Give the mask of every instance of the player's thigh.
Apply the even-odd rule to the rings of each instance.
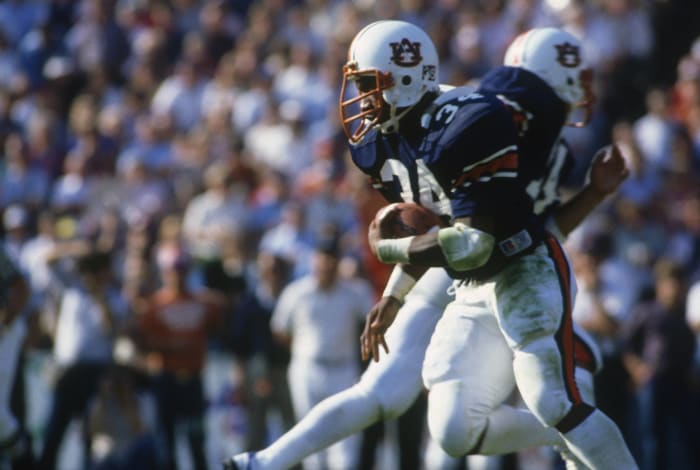
[[[472,389],[472,395],[482,394],[486,395],[491,394],[499,400],[508,396],[515,384],[512,369],[512,353],[499,330],[495,317],[486,307],[484,302],[455,302],[449,305],[437,325],[430,342],[423,365],[422,375],[425,386],[431,389],[437,384],[453,381],[459,381]]]
[[[397,414],[407,409],[422,389],[421,368],[427,347],[436,324],[442,313],[442,310],[418,297],[408,298],[399,312],[395,321],[388,330],[386,337],[389,353],[382,352],[379,362],[371,362],[361,378],[359,385],[365,392],[373,395],[379,402],[385,414]]]
[[[491,301],[501,329],[510,346],[518,350],[530,342],[546,336],[554,335],[560,327],[570,296],[565,280],[561,278],[553,262],[547,255],[546,251],[538,250],[531,254],[513,262],[498,275],[494,284]],[[567,292],[565,297],[562,292]]]
[[[455,298],[451,288],[453,280],[443,268],[429,268],[421,277],[406,298],[407,301],[412,298],[417,297],[421,299],[425,302],[433,305],[442,310]]]

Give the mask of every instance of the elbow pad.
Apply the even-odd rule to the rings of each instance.
[[[494,237],[487,233],[460,223],[456,223],[455,225],[438,230],[438,242],[441,249],[450,268],[459,271],[473,270],[482,266],[486,263],[490,256],[495,243]]]

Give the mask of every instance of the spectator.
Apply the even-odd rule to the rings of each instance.
[[[12,405],[12,394],[14,389],[24,372],[20,361],[26,333],[26,319],[23,315],[29,298],[28,284],[15,264],[0,246],[0,464],[7,463],[12,468],[31,470],[34,466],[31,440],[24,425],[24,417],[17,414]],[[19,389],[24,393],[24,386]]]
[[[78,9],[78,19],[66,33],[65,42],[70,53],[76,60],[80,70],[87,71],[102,65],[107,65],[112,70],[118,71],[129,53],[129,46],[125,33],[115,19],[113,1],[82,1]]]
[[[164,177],[170,174],[174,166],[170,140],[172,133],[171,125],[172,121],[168,116],[155,116],[143,114],[135,118],[135,134],[132,141],[124,147],[117,158],[117,168],[120,173],[136,161],[142,164],[150,175]]]
[[[201,104],[206,83],[199,65],[191,61],[183,59],[176,64],[175,73],[164,80],[156,91],[151,104],[153,113],[157,115],[164,114],[169,116],[173,119],[176,129],[180,131],[186,131],[193,128],[201,117]]]
[[[41,469],[53,469],[68,425],[73,417],[85,417],[87,403],[95,394],[102,375],[112,363],[112,348],[114,339],[124,325],[127,313],[126,304],[113,284],[111,269],[111,257],[106,253],[91,252],[85,244],[78,242],[69,246],[63,245],[57,247],[51,259],[56,273],[63,281],[63,295],[59,310],[54,340],[54,361],[57,368],[51,410],[46,426],[47,430],[41,455],[40,463]],[[60,262],[67,256],[77,256],[76,271],[61,272]],[[88,445],[84,443],[83,461],[87,463],[89,452]]]
[[[669,218],[674,230],[668,237],[666,255],[672,258],[684,266],[689,272],[689,276],[696,276],[700,274],[700,192],[696,189],[693,193],[675,198],[674,206],[677,208]]]
[[[289,351],[287,345],[280,344],[272,334],[270,327],[270,321],[281,292],[289,282],[292,268],[288,261],[271,253],[259,252],[256,261],[256,281],[252,283],[235,310],[232,340],[234,350],[245,365],[246,373],[245,377],[248,430],[245,440],[245,448],[252,450],[263,448],[268,445],[274,430],[269,427],[271,413],[277,412],[281,418],[282,432],[290,428],[295,422],[286,374],[289,363]]]
[[[220,234],[234,230],[245,230],[248,216],[245,187],[240,191],[234,191],[230,170],[224,162],[216,162],[209,165],[204,172],[204,191],[192,198],[185,208],[182,222],[184,239],[190,252],[196,260],[203,261],[221,259]]]
[[[203,39],[204,50],[207,55],[207,63],[216,64],[225,53],[231,49],[240,26],[236,17],[232,14],[229,2],[219,0],[208,0],[203,3],[202,8],[199,13],[199,26]]]
[[[0,5],[0,29],[5,31],[11,44],[15,46],[19,43],[23,36],[43,20],[48,12],[46,6],[34,1],[10,0]]]
[[[176,430],[178,424],[183,424],[186,430],[187,440],[194,468],[198,470],[204,470],[208,468],[205,452],[204,412],[205,400],[202,376],[206,355],[208,335],[221,325],[221,304],[217,296],[208,295],[204,292],[193,293],[187,286],[187,273],[190,267],[190,262],[183,250],[170,246],[165,246],[156,253],[162,287],[144,300],[143,309],[139,314],[138,328],[156,401],[159,427],[165,438],[167,457],[167,469],[176,469]]]
[[[613,128],[613,139],[617,144],[625,158],[631,175],[622,184],[619,190],[619,194],[639,206],[650,206],[655,197],[660,193],[662,182],[662,175],[644,158],[634,135],[634,128],[628,121],[620,121]]]
[[[4,210],[3,217],[3,227],[5,235],[2,241],[0,242],[5,253],[15,264],[20,265],[20,254],[25,243],[29,240],[31,233],[30,220],[30,216],[29,212],[25,206],[20,204],[12,204]]]
[[[672,150],[673,135],[676,131],[676,125],[671,119],[669,111],[669,102],[666,90],[655,89],[648,92],[646,99],[646,113],[634,122],[634,133],[643,157],[648,165],[657,171],[668,170],[672,164],[670,157]]]
[[[46,173],[50,182],[53,182],[61,172],[65,154],[64,143],[64,136],[62,132],[62,124],[55,114],[46,112],[32,117],[28,123],[26,131],[27,149],[30,166],[40,168]]]
[[[281,216],[277,224],[267,229],[262,235],[258,250],[273,253],[283,257],[290,261],[294,267],[293,277],[298,278],[310,272],[309,261],[313,250],[314,234],[309,231],[305,222],[306,214],[306,207],[301,203],[294,201],[289,201],[283,206]]]
[[[134,371],[124,366],[114,366],[107,371],[101,378],[96,396],[88,408],[86,433],[90,448],[90,468],[94,470],[124,470],[151,469],[156,470],[162,467],[159,457],[155,436],[155,422],[152,403],[150,395],[139,390]]]
[[[156,223],[170,210],[171,194],[167,181],[150,173],[141,159],[135,159],[125,164],[119,183],[116,189],[122,218],[129,224],[145,223],[150,225]]]
[[[627,263],[613,251],[612,237],[606,233],[595,233],[586,239],[581,251],[573,251],[572,262],[578,286],[578,292],[572,314],[573,318],[581,327],[592,335],[600,347],[603,358],[602,370],[594,376],[595,400],[598,407],[611,417],[625,434],[627,430],[627,409],[628,397],[626,391],[627,377],[622,362],[619,332],[630,310],[640,298],[642,286],[632,281],[634,272]],[[627,284],[623,286],[618,279],[627,279]]]
[[[5,89],[8,89],[12,81],[19,72],[20,68],[20,61],[16,50],[9,43],[5,33],[0,31],[0,86]]]
[[[638,305],[624,324],[621,336],[624,343],[623,361],[633,383],[636,408],[636,422],[633,428],[639,432],[636,453],[642,470],[674,468],[694,468],[698,465],[693,460],[692,440],[694,423],[688,410],[693,409],[689,389],[693,367],[693,358],[696,345],[694,337],[686,319],[685,304],[687,291],[686,284],[686,274],[681,265],[662,258],[654,265],[655,299]]]
[[[79,216],[87,208],[91,201],[91,192],[95,177],[91,177],[87,173],[87,158],[76,150],[68,154],[64,161],[62,175],[58,177],[53,184],[49,200],[49,207],[57,213],[67,215]]]
[[[3,150],[5,165],[0,171],[0,208],[5,209],[9,204],[18,203],[25,205],[31,209],[38,209],[45,201],[49,188],[48,174],[44,168],[30,166],[26,143],[20,133],[13,133],[7,136]]]
[[[21,249],[19,259],[21,268],[27,278],[31,291],[29,307],[40,315],[48,308],[49,294],[52,283],[52,277],[50,267],[47,261],[49,254],[53,252],[58,242],[56,231],[56,217],[50,210],[44,209],[37,215],[37,232],[25,242]]]
[[[274,334],[291,348],[291,358],[288,375],[293,406],[298,420],[320,401],[352,385],[359,377],[359,348],[357,341],[359,326],[372,305],[373,297],[368,285],[361,285],[338,277],[338,264],[341,254],[338,239],[319,239],[314,249],[311,273],[289,284],[281,294],[271,320],[271,327]],[[304,460],[303,466],[309,470],[327,468],[355,468],[359,454],[360,436],[355,434]]]

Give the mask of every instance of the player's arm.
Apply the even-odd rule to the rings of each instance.
[[[407,295],[429,267],[406,264],[396,264],[386,284],[380,299],[367,313],[363,330],[360,337],[361,353],[363,360],[368,360],[371,356],[375,361],[379,360],[379,350],[381,346],[389,354],[389,349],[383,336],[396,318]],[[377,240],[384,237],[393,239],[392,220],[399,216],[394,211],[398,210],[396,204],[390,204],[380,210],[370,224],[369,231],[370,246],[373,239]]]
[[[481,267],[488,261],[495,243],[494,237],[490,233],[494,220],[490,217],[466,217],[456,219],[450,226],[425,234],[395,239],[382,239],[376,231],[370,230],[370,245],[373,252],[380,261],[393,264],[400,263],[428,267],[448,267],[458,271],[467,271]]]
[[[372,250],[380,261],[388,263],[400,263],[403,270],[417,269],[421,273],[429,267],[448,267],[457,271],[466,271],[478,268],[484,265],[490,257],[495,243],[494,237],[488,233],[494,224],[491,217],[476,218],[466,217],[456,219],[453,225],[423,234],[395,239],[380,238],[379,230],[370,230],[369,239]],[[379,309],[387,309],[393,311],[392,322],[400,306],[399,301],[390,295],[382,298],[377,306],[369,313],[361,338],[361,350],[363,359],[367,360],[370,356],[378,362],[380,345],[389,353],[384,337],[388,325],[379,320],[370,319],[381,314]]]
[[[365,323],[360,339],[362,360],[367,360],[371,357],[375,361],[379,360],[379,349],[380,345],[389,354],[389,349],[384,337],[385,333],[394,321],[399,312],[405,297],[417,282],[427,270],[428,266],[423,266],[404,264],[396,264],[391,274],[380,299],[370,310],[366,316]]]
[[[439,150],[422,158],[449,200],[454,218],[450,226],[423,234],[405,238],[377,240],[375,245],[370,241],[373,251],[380,261],[391,263],[402,263],[435,267],[448,267],[455,271],[470,271],[486,265],[495,246],[494,216],[510,203],[506,198],[512,187],[517,189],[518,159],[518,137],[510,112],[498,102],[493,99],[472,94],[462,103],[447,105],[439,109],[435,114],[434,127],[441,129]]]
[[[629,171],[619,149],[616,145],[603,147],[595,156],[591,167],[589,183],[571,199],[557,208],[549,221],[549,230],[561,239],[566,237],[574,229],[607,197],[615,192],[628,175]]]

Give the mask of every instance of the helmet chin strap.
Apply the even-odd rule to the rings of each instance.
[[[390,114],[389,118],[385,122],[380,124],[380,128],[382,133],[395,133],[399,131],[399,127],[400,121],[407,113],[415,107],[415,104],[402,109],[397,115],[397,108],[394,106],[390,106]]]

